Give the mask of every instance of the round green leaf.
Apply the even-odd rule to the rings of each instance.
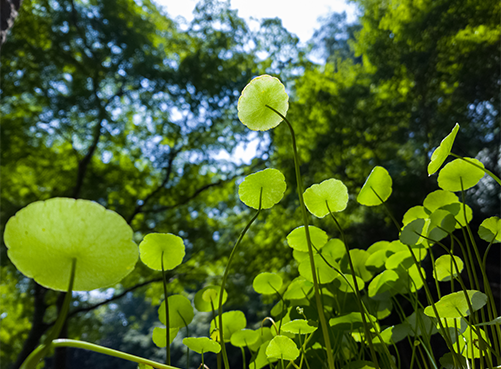
[[[428,194],[423,202],[423,205],[429,213],[431,213],[438,209],[443,207],[443,206],[451,204],[458,203],[459,201],[458,197],[453,193],[449,191],[440,190],[436,190]]]
[[[161,347],[159,348],[166,347],[166,328],[156,327],[155,327],[152,334],[152,339],[156,346]],[[180,329],[181,328],[170,328],[170,344],[171,344],[177,335]]]
[[[401,287],[399,283],[399,275],[393,270],[385,270],[374,278],[369,285],[368,291],[369,297],[378,300],[384,300],[396,294],[400,291]]]
[[[243,347],[250,346],[254,344],[258,341],[260,335],[259,331],[256,331],[248,329],[241,329],[241,330],[234,332],[231,337],[231,344],[234,346],[239,347]]]
[[[231,336],[236,332],[240,330],[245,328],[247,324],[246,318],[243,312],[239,311],[229,311],[222,314],[224,342],[231,342]],[[216,321],[213,319],[210,324],[210,332],[214,332],[216,327],[219,326],[219,317],[215,317]]]
[[[302,319],[295,319],[283,325],[282,328],[283,331],[295,334],[308,334],[313,332],[317,330],[317,327],[310,324],[311,323],[306,320]]]
[[[187,346],[191,350],[196,352],[200,354],[203,354],[207,352],[219,353],[221,351],[221,347],[218,342],[214,341],[207,337],[189,337],[183,339],[183,344]]]
[[[289,285],[286,291],[283,296],[284,299],[289,300],[297,300],[301,299],[306,298],[313,287],[312,282],[308,281],[303,277],[300,276],[293,280]]]
[[[384,167],[376,166],[371,172],[357,197],[357,201],[361,204],[367,206],[375,206],[380,205],[388,199],[392,192],[392,180],[388,172]]]
[[[308,248],[307,243],[305,230],[304,226],[300,226],[289,233],[287,237],[287,242],[290,247],[296,250],[304,252],[308,252]],[[327,243],[328,237],[325,231],[317,227],[310,225],[308,228],[310,236],[311,241],[315,249],[320,249]]]
[[[294,341],[287,337],[282,335],[276,335],[271,341],[266,350],[266,354],[268,358],[275,358],[292,361],[296,359],[299,355],[299,351]]]
[[[445,210],[437,209],[430,216],[430,223],[428,229],[428,238],[432,240],[437,242],[441,240],[446,237],[454,231],[456,226],[456,220],[453,214]]]
[[[145,236],[139,247],[140,253],[140,257],[143,263],[152,269],[157,270],[162,270],[162,254],[163,256],[163,260],[164,270],[170,270],[181,264],[184,256],[185,256],[185,247],[182,238],[169,233],[165,234],[156,233],[152,233]]]
[[[335,286],[341,291],[347,293],[356,293],[356,291],[354,287],[353,278],[351,273],[343,273],[342,277],[339,273],[336,278],[336,282]],[[364,286],[365,288],[365,283],[363,279],[356,275],[355,278],[359,291],[363,290]]]
[[[439,315],[442,318],[456,318],[468,316],[472,313],[469,309],[467,301],[463,290],[443,296],[435,305]],[[473,290],[467,290],[467,294],[471,303],[473,311],[476,311],[482,308],[487,302],[487,295],[479,291]],[[431,317],[436,317],[432,306],[427,306],[424,311],[425,314]]]
[[[274,273],[263,272],[256,276],[253,282],[253,287],[256,292],[260,294],[266,295],[275,294],[281,288],[283,283],[282,278],[278,275]]]
[[[415,245],[419,243],[421,236],[424,232],[425,220],[423,219],[416,219],[405,226],[402,231],[399,237],[400,241],[405,244],[410,245]]]
[[[208,312],[212,311],[212,305],[216,311],[219,307],[219,298],[220,286],[207,286],[195,293],[194,303],[197,310],[201,312]],[[223,293],[223,305],[227,299],[227,294],[225,290]]]
[[[244,88],[238,102],[238,116],[241,122],[251,130],[260,131],[265,131],[275,127],[283,120],[277,113],[266,107],[269,106],[276,110],[284,116],[286,115],[288,108],[288,96],[282,83],[277,78],[267,75],[263,75],[255,78]]]
[[[453,263],[451,255],[444,255],[435,260],[435,266],[436,276],[437,280],[442,282],[451,280],[451,278],[456,278],[462,271],[464,267],[464,264],[460,257],[456,256],[453,256],[459,270],[457,270],[455,264]]]
[[[346,208],[348,201],[348,192],[347,188],[342,181],[334,179],[328,179],[319,184],[315,184],[308,188],[304,193],[304,202],[309,211],[318,218],[322,218],[329,214],[329,208],[331,212],[338,212],[342,211]]]
[[[193,308],[190,301],[184,296],[180,295],[172,295],[168,297],[169,309],[169,322],[171,328],[182,328],[188,325],[193,319],[194,315]],[[165,301],[163,301],[158,311],[159,316],[159,320],[166,326]]]
[[[132,240],[133,232],[125,220],[118,214],[105,208],[93,201],[64,198],[55,198],[44,201],[35,202],[18,211],[6,224],[4,236],[8,256],[19,271],[41,285],[54,290],[63,291],[67,290],[72,266],[72,260],[76,258],[76,270],[73,290],[78,291],[85,291],[112,286],[120,281],[133,270],[138,258],[138,247]]]
[[[381,271],[384,267],[385,263],[389,256],[393,255],[393,252],[390,250],[378,250],[370,255],[365,262],[365,268],[370,271],[377,272]]]
[[[467,222],[469,224],[473,217],[473,213],[471,208],[467,205],[466,205],[461,202],[456,202],[458,203],[449,204],[442,207],[439,209],[445,210],[449,212],[454,216],[455,220],[455,229],[459,229],[466,226]],[[465,220],[464,209],[466,209],[466,223]]]
[[[501,243],[501,221],[498,217],[494,216],[484,220],[480,225],[478,233],[481,238],[486,241],[490,243]]]
[[[368,282],[373,276],[372,272],[366,268],[366,262],[370,255],[366,250],[358,249],[353,249],[349,251],[352,262],[354,269],[356,275],[363,279],[364,282]],[[349,263],[347,254],[345,255],[341,262],[341,268],[345,271],[352,272]]]
[[[341,239],[333,238],[335,239],[331,239],[322,247],[321,252],[324,256],[329,255],[332,259],[337,260],[339,260],[343,258],[346,253],[346,248],[344,244]]]
[[[429,215],[423,206],[415,206],[411,208],[404,214],[403,220],[402,222],[404,226],[416,219],[426,219],[430,216]]]
[[[255,209],[259,209],[260,196],[262,196],[261,209],[268,209],[272,207],[281,200],[286,189],[285,177],[283,175],[279,170],[269,168],[262,171],[257,172],[246,177],[239,187],[239,196],[241,201],[248,206]]]
[[[430,163],[428,165],[428,172],[429,176],[433,174],[438,170],[449,155],[456,136],[459,129],[459,125],[457,122],[450,134],[445,137],[441,142],[438,148],[432,154]]]
[[[318,283],[323,284],[330,283],[337,277],[338,273],[328,265],[320,255],[316,254],[314,257],[314,261],[317,274]],[[313,279],[311,266],[309,258],[301,261],[298,268],[299,274],[307,280],[313,283]],[[324,256],[327,261],[333,266],[339,270],[339,266],[337,262],[331,259],[329,260],[329,256]]]
[[[449,163],[439,172],[438,181],[438,185],[443,189],[448,191],[455,192],[468,189],[476,185],[485,174],[483,170],[471,164],[472,162],[484,169],[484,165],[478,160],[471,158],[465,158],[467,161],[461,159],[457,159]]]
[[[362,315],[360,312],[353,312],[338,316],[329,320],[329,324],[333,329],[338,330],[343,330],[343,331],[347,330],[352,331],[361,328],[363,328],[363,324]],[[366,314],[365,317],[366,323],[367,321],[370,325],[370,321],[377,322],[376,318],[372,316]]]

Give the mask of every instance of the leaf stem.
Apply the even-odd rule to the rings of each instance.
[[[169,365],[171,364],[170,341],[170,329],[169,308],[167,292],[167,285],[165,272],[164,267],[164,260],[163,262],[164,251],[162,251],[161,260],[162,275],[164,295],[165,308],[166,320],[166,364]]]
[[[261,188],[258,210],[254,216],[246,226],[241,233],[233,248],[229,257],[223,277],[221,288],[219,295],[219,304],[218,308],[219,320],[219,337],[222,350],[221,349],[225,368],[230,369],[228,357],[226,351],[224,340],[223,330],[222,311],[224,288],[228,277],[230,266],[237,249],[241,242],[244,236],[252,224],[257,218],[261,212],[262,200],[262,196],[263,188]]]
[[[163,364],[119,351],[98,345],[86,342],[76,340],[66,339],[57,339],[52,342],[51,346],[55,348],[60,347],[70,347],[82,349],[91,351],[103,354],[110,356],[120,358],[129,361],[147,365],[160,369],[180,369],[173,366]]]
[[[334,360],[331,347],[329,333],[321,299],[320,294],[313,254],[310,235],[308,225],[308,217],[304,203],[302,183],[299,165],[299,161],[294,130],[291,124],[284,115],[268,105],[265,106],[281,117],[286,123],[291,133],[296,177],[297,185],[297,190],[299,198],[300,206],[302,212],[303,220],[308,248],[308,252],[312,274],[317,308],[327,353],[328,365],[329,369],[335,369]]]
[[[52,341],[58,337],[66,320],[70,305],[75,277],[76,269],[76,258],[73,258],[71,262],[70,280],[60,313],[52,329],[45,339],[43,344],[37,347],[28,357],[21,366],[20,369],[34,369],[37,365],[46,355],[49,350],[49,347]]]

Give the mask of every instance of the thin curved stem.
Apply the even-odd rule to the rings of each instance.
[[[317,308],[326,350],[327,351],[328,365],[329,369],[335,369],[335,365],[330,341],[329,332],[320,295],[320,290],[316,274],[316,270],[313,255],[312,244],[308,226],[308,217],[303,197],[303,193],[302,182],[299,165],[299,161],[294,130],[291,124],[284,115],[272,107],[268,105],[265,106],[278,115],[286,122],[291,134],[294,158],[295,172],[296,173],[297,189],[303,220],[308,248],[308,252],[312,274]],[[376,365],[378,367],[377,362]]]
[[[38,363],[43,360],[49,350],[49,347],[52,341],[58,337],[64,325],[69,310],[75,277],[77,259],[73,257],[71,266],[70,277],[68,288],[63,303],[60,313],[52,329],[45,339],[43,344],[37,347],[26,359],[21,366],[20,369],[35,369]]]
[[[376,354],[371,337],[369,327],[365,317],[365,308],[364,308],[360,292],[356,278],[355,268],[350,254],[350,251],[345,241],[344,233],[340,225],[330,209],[330,208],[326,199],[326,206],[329,213],[331,217],[334,221],[340,232],[344,246],[346,251],[350,269],[352,273],[352,276],[354,288],[353,289],[356,295],[357,304],[360,311],[364,330],[367,340],[373,361],[377,364],[377,358]],[[370,325],[375,328],[371,320]],[[389,354],[389,351],[386,352]]]
[[[98,345],[86,342],[76,340],[66,339],[59,339],[55,340],[51,343],[51,347],[57,348],[58,347],[70,347],[82,349],[91,351],[114,357],[120,358],[129,361],[147,365],[160,369],[181,369],[173,366],[166,365],[140,357]]]
[[[166,324],[166,364],[169,365],[171,364],[170,341],[170,329],[169,308],[167,290],[167,285],[163,259],[164,253],[164,251],[162,251],[161,259],[162,277],[163,281],[164,299],[165,304]]]
[[[262,202],[262,194],[263,188],[261,188],[260,196],[259,201],[259,206],[258,210],[254,216],[246,226],[240,235],[233,248],[229,257],[227,265],[224,273],[220,291],[219,296],[219,304],[218,308],[219,320],[219,337],[222,350],[221,349],[225,368],[230,369],[229,361],[227,355],[224,341],[224,337],[222,315],[222,310],[224,289],[229,273],[230,266],[237,249],[241,242],[244,236],[252,224],[257,218],[261,212]]]

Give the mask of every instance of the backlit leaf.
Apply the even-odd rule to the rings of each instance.
[[[195,293],[194,303],[197,310],[201,312],[208,312],[212,311],[212,305],[216,311],[219,307],[219,298],[220,286],[207,286]],[[227,294],[225,290],[223,296],[223,305],[227,299]]]
[[[428,174],[429,176],[433,174],[438,170],[449,155],[456,136],[459,129],[459,125],[457,122],[450,134],[445,137],[441,142],[438,148],[432,154],[430,163],[428,165]]]
[[[208,352],[218,353],[221,351],[221,347],[219,343],[207,337],[188,337],[183,339],[183,344],[187,346],[191,350],[201,354]]]
[[[311,323],[306,320],[302,319],[297,319],[289,322],[283,325],[282,328],[283,331],[288,332],[295,334],[308,334],[313,332],[317,330],[317,327],[312,325]]]
[[[469,308],[464,291],[459,291],[443,296],[435,305],[439,315],[442,318],[457,318],[467,316],[472,313]],[[473,290],[467,290],[467,293],[474,312],[482,308],[487,302],[487,295],[479,291]],[[431,317],[436,317],[432,306],[427,306],[424,311],[425,314]]]
[[[460,257],[456,256],[453,256],[459,270],[457,270],[455,265],[452,261],[451,255],[443,255],[435,260],[435,266],[436,276],[437,280],[442,282],[451,280],[451,278],[456,278],[462,271],[464,267],[464,264]]]
[[[194,315],[193,308],[190,301],[184,296],[180,295],[172,295],[168,297],[169,309],[169,323],[171,328],[182,328],[188,325],[193,319]],[[159,320],[166,326],[165,301],[163,301],[158,311],[159,316]]]
[[[259,331],[252,330],[248,329],[241,329],[241,330],[234,332],[231,337],[231,343],[233,346],[240,347],[244,347],[249,346],[255,344],[258,340],[260,335]]]
[[[256,292],[260,294],[268,295],[277,293],[280,288],[281,288],[283,283],[282,279],[278,274],[266,272],[263,272],[256,276],[253,282],[253,287]]]
[[[245,328],[247,324],[246,318],[243,312],[235,310],[236,311],[230,311],[223,313],[222,318],[223,324],[223,328],[224,342],[230,342],[232,334],[240,330]],[[213,318],[210,324],[210,332],[214,332],[216,325],[219,326],[219,317],[216,317],[217,325]]]
[[[43,286],[52,289],[62,291],[67,290],[73,258],[76,259],[76,272],[73,290],[78,291],[86,291],[115,285],[133,270],[138,258],[138,247],[132,240],[133,232],[125,220],[118,214],[92,201],[63,198],[54,198],[49,200],[35,202],[18,211],[6,224],[4,236],[8,256],[19,271]]]
[[[494,216],[486,219],[481,223],[478,233],[481,238],[486,241],[490,243],[501,243],[501,221],[498,217]]]
[[[162,270],[162,254],[163,256],[163,260],[164,270],[169,270],[173,269],[182,263],[183,258],[185,255],[185,247],[182,238],[172,234],[151,233],[145,236],[139,247],[141,261],[150,268],[156,270]]]
[[[239,196],[241,201],[248,206],[255,209],[259,209],[260,196],[262,196],[261,201],[261,209],[268,209],[272,207],[281,200],[286,189],[285,177],[283,175],[280,171],[276,169],[269,168],[262,171],[257,172],[246,177],[239,187]]]
[[[243,90],[238,102],[238,117],[242,123],[252,130],[261,131],[265,131],[275,127],[283,120],[280,116],[266,106],[267,105],[273,108],[285,116],[289,107],[288,102],[288,96],[282,83],[277,78],[267,75],[263,75],[254,78]]]
[[[166,328],[156,327],[155,327],[152,334],[152,339],[156,346],[161,347],[166,347]],[[171,344],[179,332],[180,328],[170,328],[170,342]]]
[[[300,226],[289,233],[287,237],[287,242],[290,247],[296,250],[304,252],[308,252],[307,240],[304,226]],[[325,231],[317,227],[313,226],[309,226],[308,228],[312,244],[316,249],[320,249],[327,243],[328,237]]]
[[[380,205],[388,199],[392,192],[392,180],[388,172],[384,167],[376,166],[371,172],[357,197],[357,201],[361,204],[367,206],[375,206]]]
[[[468,189],[476,185],[485,174],[483,170],[469,163],[470,161],[484,169],[484,165],[476,159],[470,158],[465,158],[467,161],[461,159],[457,159],[449,163],[439,172],[438,181],[438,185],[443,189],[448,191],[455,192]]]
[[[304,202],[309,211],[318,218],[322,218],[329,214],[329,208],[331,212],[338,212],[342,211],[346,208],[348,201],[348,190],[342,181],[334,179],[328,179],[319,184],[315,184],[308,188],[304,193]]]
[[[299,355],[299,351],[294,341],[287,337],[282,335],[278,335],[273,338],[268,346],[266,350],[266,354],[268,358],[274,358],[292,361],[296,359]]]

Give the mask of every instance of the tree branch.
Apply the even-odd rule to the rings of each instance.
[[[169,181],[173,168],[173,164],[174,160],[180,151],[178,150],[172,150],[169,154],[169,159],[166,168],[166,173],[164,178],[161,184],[154,190],[143,199],[141,204],[136,205],[134,210],[127,220],[128,225],[132,222],[136,215],[142,212],[142,208],[158,193],[165,188]]]

